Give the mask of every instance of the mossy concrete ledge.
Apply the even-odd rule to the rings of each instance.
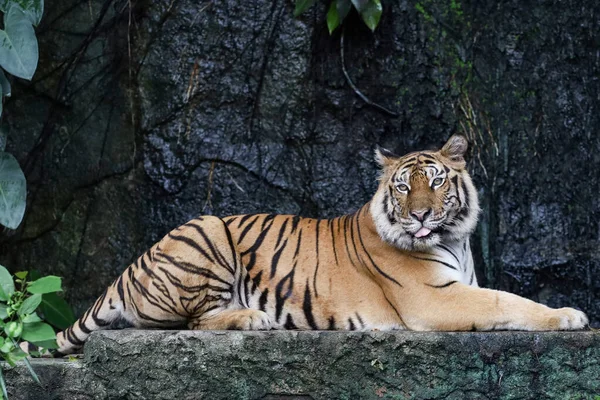
[[[404,332],[217,332],[124,330],[99,332],[92,335],[85,348],[83,361],[41,360],[33,364],[47,388],[42,390],[32,382],[23,366],[5,372],[11,399],[253,399],[569,399],[600,399],[600,334],[596,332],[562,332],[426,333]]]

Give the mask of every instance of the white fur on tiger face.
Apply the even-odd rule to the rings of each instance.
[[[401,249],[424,251],[439,244],[465,240],[473,231],[476,225],[479,208],[477,192],[465,167],[464,154],[467,148],[467,143],[463,136],[454,136],[439,152],[423,151],[398,157],[384,151],[376,150],[376,158],[382,168],[379,187],[371,204],[371,210],[378,232],[383,239]]]

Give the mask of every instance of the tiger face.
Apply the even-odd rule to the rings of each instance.
[[[411,251],[424,251],[438,244],[464,240],[471,234],[476,225],[479,208],[476,190],[467,171],[464,156],[468,146],[467,139],[459,135],[453,135],[440,151],[427,151],[411,153],[401,157],[396,156],[385,150],[376,150],[376,158],[382,169],[378,189],[371,204],[371,210],[378,233],[387,242],[399,248]]]

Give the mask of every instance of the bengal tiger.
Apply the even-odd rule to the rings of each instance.
[[[280,329],[316,330],[391,330],[398,329],[420,331],[515,330],[570,330],[583,328],[589,323],[585,313],[571,308],[554,309],[511,293],[478,287],[469,241],[480,211],[477,192],[467,171],[464,157],[468,145],[465,137],[454,134],[440,150],[415,152],[399,157],[385,150],[376,150],[376,160],[380,167],[379,186],[372,199],[355,213],[332,219],[315,219],[289,215],[253,214],[224,217],[201,216],[172,231],[129,266],[73,326],[58,334],[59,353],[68,354],[80,348],[93,330],[107,329],[116,319],[124,319],[136,327],[180,327],[208,330],[257,330]]]

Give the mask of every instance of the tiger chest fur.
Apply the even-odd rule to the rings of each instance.
[[[428,252],[421,252],[401,250],[382,241],[376,230],[368,204],[353,214],[329,220],[302,218],[295,216],[259,214],[228,217],[225,221],[236,245],[247,273],[239,294],[248,307],[264,311],[269,315],[272,329],[310,329],[385,330],[406,328],[398,307],[390,302],[394,292],[407,285],[428,285],[438,287],[459,282],[477,286],[468,240],[435,247]]]
[[[94,330],[108,329],[115,320],[124,319],[137,327],[173,327],[186,326],[190,329],[284,329],[377,330],[404,329],[423,331],[449,331],[509,329],[534,330],[581,329],[587,325],[587,315],[572,308],[554,309],[510,293],[478,287],[468,239],[476,225],[479,208],[476,190],[467,171],[464,159],[468,144],[463,136],[455,135],[438,151],[422,151],[399,157],[385,151],[376,151],[376,159],[381,168],[378,188],[371,201],[352,214],[332,219],[314,219],[283,215],[260,214],[225,217],[201,216],[173,230],[141,256],[118,277],[75,324],[57,335],[60,353],[76,352]]]

